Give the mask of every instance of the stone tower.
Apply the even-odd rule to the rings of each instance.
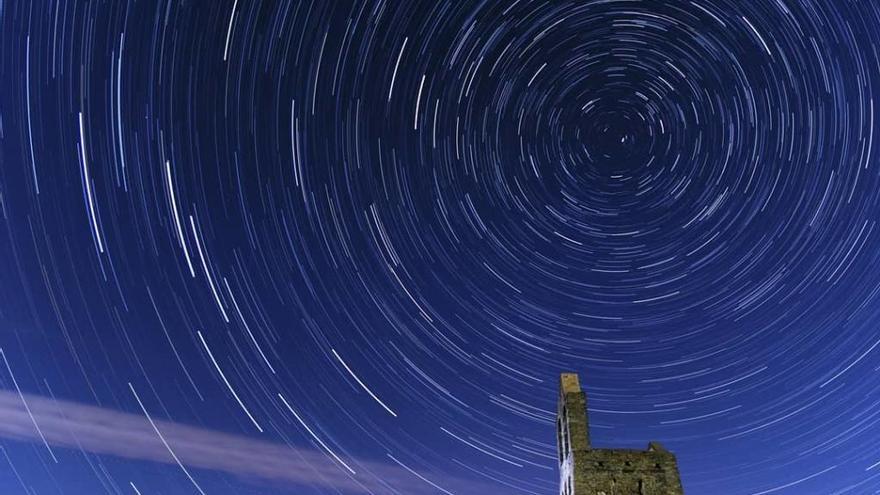
[[[622,449],[592,449],[590,443],[587,416],[586,394],[581,390],[577,374],[565,373],[561,375],[557,422],[557,440],[560,471],[560,495],[684,495],[675,456],[655,442],[650,442],[646,451]]]

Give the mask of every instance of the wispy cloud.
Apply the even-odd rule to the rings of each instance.
[[[350,473],[320,451],[249,438],[115,410],[4,390],[0,390],[0,437],[44,443],[48,446],[69,448],[132,459],[170,464],[178,463],[185,467],[219,471],[247,478],[254,477],[290,486],[306,486],[355,494],[363,493],[421,495],[444,493],[459,495],[495,493],[496,487],[426,472],[400,462],[389,454],[395,464],[355,459],[349,460],[356,472]],[[197,483],[198,473],[193,473],[193,482]]]

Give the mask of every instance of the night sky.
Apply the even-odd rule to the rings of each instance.
[[[642,449],[653,439],[677,454],[686,494],[872,494],[880,488],[880,99],[880,4],[872,0],[512,1],[0,0],[0,493],[39,495],[255,494],[552,495],[558,492],[554,425],[559,372],[577,371],[588,395],[593,445]]]

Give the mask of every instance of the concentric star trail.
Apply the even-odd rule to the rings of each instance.
[[[558,494],[554,428],[558,373],[577,371],[588,393],[593,444],[636,449],[655,439],[677,455],[686,494],[866,494],[880,490],[880,142],[880,4],[871,1],[767,0],[405,1],[127,1],[0,0],[0,297],[0,493],[71,494],[453,493],[458,494]]]

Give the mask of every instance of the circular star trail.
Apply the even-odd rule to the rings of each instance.
[[[870,2],[771,1],[395,2],[59,2],[0,2],[0,281],[0,491],[7,493],[243,493],[556,494],[555,419],[558,373],[576,370],[587,390],[593,445],[641,449],[652,439],[676,453],[687,494],[870,493],[880,488],[880,258],[880,8]]]

